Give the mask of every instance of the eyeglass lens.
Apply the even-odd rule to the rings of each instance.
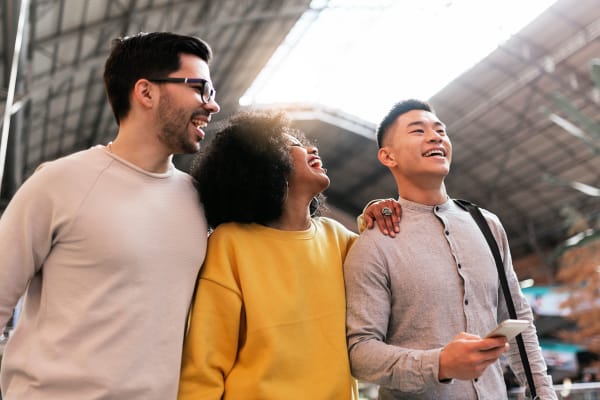
[[[203,85],[202,96],[203,100],[207,103],[214,99],[215,91],[210,82],[206,81],[205,81]]]

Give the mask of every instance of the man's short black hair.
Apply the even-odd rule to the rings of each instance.
[[[112,50],[105,63],[104,80],[106,92],[116,120],[117,124],[126,117],[130,110],[131,106],[129,99],[132,90],[136,82],[142,78],[163,77],[181,68],[181,54],[188,54],[196,56],[208,63],[212,56],[212,51],[209,45],[200,38],[168,32],[154,32],[146,33],[142,32],[132,36],[116,38],[112,42]]]
[[[376,131],[378,147],[381,148],[382,146],[383,139],[390,127],[400,115],[413,110],[422,110],[435,113],[431,105],[427,102],[415,99],[408,99],[396,103],[380,123]]]

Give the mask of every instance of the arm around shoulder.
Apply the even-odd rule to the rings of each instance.
[[[399,232],[399,223],[402,212],[400,204],[394,199],[378,199],[369,201],[363,210],[362,214],[357,217],[357,224],[359,233],[361,233],[376,226],[385,235],[392,237]]]

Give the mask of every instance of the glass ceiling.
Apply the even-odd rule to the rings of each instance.
[[[249,89],[240,100],[240,105],[301,102],[316,103],[337,109],[376,124],[396,101],[410,97],[428,99],[463,72],[470,68],[521,29],[557,0],[357,0],[313,0],[309,9],[299,21]]]

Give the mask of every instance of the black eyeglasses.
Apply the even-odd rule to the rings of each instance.
[[[200,78],[190,78],[168,77],[163,78],[148,78],[149,81],[157,83],[183,83],[188,85],[192,88],[198,91],[201,95],[202,101],[206,104],[215,99],[216,91],[210,82],[204,79]]]

